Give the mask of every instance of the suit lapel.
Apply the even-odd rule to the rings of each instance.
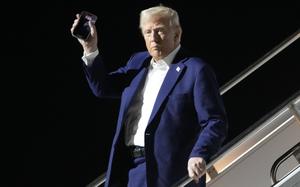
[[[161,87],[155,103],[149,120],[148,124],[150,124],[154,117],[157,113],[159,109],[163,102],[169,94],[176,83],[178,78],[179,78],[185,68],[185,65],[181,62],[182,63],[171,64],[170,68],[165,78]]]

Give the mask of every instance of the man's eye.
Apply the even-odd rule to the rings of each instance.
[[[165,34],[166,32],[166,30],[164,29],[159,29],[158,32],[160,34]]]
[[[147,30],[143,32],[145,33],[143,34],[151,34],[151,30]]]

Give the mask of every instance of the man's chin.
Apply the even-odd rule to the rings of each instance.
[[[154,59],[158,59],[158,60],[162,58],[162,56],[161,52],[157,51],[152,51],[151,55]]]

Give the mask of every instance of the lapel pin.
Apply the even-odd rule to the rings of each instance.
[[[180,71],[180,67],[177,67],[176,70],[178,73]]]

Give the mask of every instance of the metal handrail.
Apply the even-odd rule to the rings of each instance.
[[[91,182],[92,183],[90,183],[85,187],[97,187],[103,184],[106,180],[106,172],[105,172],[102,174]]]
[[[295,41],[300,38],[300,29],[298,29],[298,30],[282,42],[276,46],[271,50],[270,51],[260,58],[254,63],[247,68],[232,79],[221,87],[220,90],[220,94],[222,95],[232,88],[248,76],[267,62],[280,52],[291,44]],[[178,181],[182,181],[181,183],[177,183],[172,187],[183,187],[193,181],[193,179],[189,177],[186,176],[181,179]],[[207,168],[209,168],[213,166],[215,161],[211,161],[207,166]],[[202,177],[207,172],[203,172],[200,176]]]
[[[287,38],[282,42],[276,46],[271,50],[252,64],[247,68],[237,75],[232,79],[223,85],[220,90],[221,95],[222,95],[244,79],[267,62],[276,55],[291,44],[295,41],[300,37],[300,29],[297,30],[297,31]]]
[[[259,68],[279,53],[287,47],[298,39],[300,38],[300,29],[297,30],[297,31],[287,38],[282,42],[276,46],[271,50],[263,56],[256,61],[251,65],[222,86],[221,86],[220,90],[220,94],[222,95],[232,88]],[[97,187],[105,182],[106,178],[105,180],[106,173],[103,173],[100,177],[96,178],[93,182],[88,185],[87,187]],[[189,177],[187,175],[181,179],[177,183],[172,186],[174,187],[183,187],[191,182],[193,179]],[[214,163],[210,162],[207,166],[207,168],[208,168],[212,167]],[[199,176],[203,176],[206,172],[204,172]],[[93,186],[89,185],[93,183]]]
[[[281,180],[281,178],[278,182],[276,177],[277,171],[278,169],[281,164],[296,152],[300,150],[300,142],[298,142],[295,146],[290,149],[276,160],[272,166],[271,169],[270,173],[272,184],[273,185],[279,182]]]
[[[267,62],[276,55],[295,41],[300,37],[300,29],[297,30],[297,31],[287,38],[282,42],[276,46],[271,50],[252,64],[247,68],[237,75],[232,79],[223,85],[220,90],[221,95],[222,95],[233,87],[244,79]]]

